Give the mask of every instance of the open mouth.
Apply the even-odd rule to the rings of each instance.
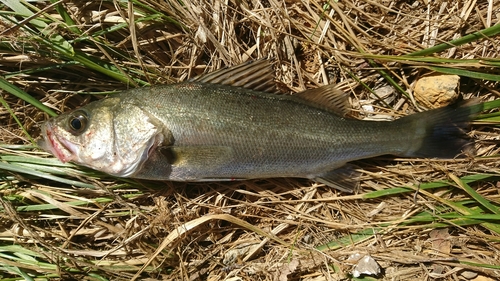
[[[42,128],[42,132],[43,140],[38,141],[38,145],[43,149],[51,153],[58,158],[61,162],[65,163],[74,159],[76,150],[74,149],[76,148],[74,144],[66,140],[62,137],[58,137],[56,133],[56,128],[51,125],[48,121]]]

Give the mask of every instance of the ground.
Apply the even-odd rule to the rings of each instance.
[[[500,278],[500,216],[498,122],[499,40],[500,2],[490,1],[285,1],[149,1],[29,2],[1,1],[0,54],[1,88],[0,127],[0,280],[82,279],[87,280],[339,280],[496,280]],[[491,105],[473,122],[469,135],[475,142],[476,154],[450,160],[383,157],[355,162],[362,174],[359,190],[350,195],[311,181],[300,179],[267,179],[231,182],[197,183],[156,182],[116,178],[69,163],[63,164],[35,146],[41,122],[110,94],[131,88],[179,82],[227,66],[265,57],[275,61],[276,79],[284,95],[327,84],[336,84],[348,94],[354,118],[388,120],[452,103],[437,91],[437,97],[417,97],[416,82],[443,74],[453,82],[446,90],[465,99],[476,98]]]

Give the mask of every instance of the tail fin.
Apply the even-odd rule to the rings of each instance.
[[[408,157],[421,157],[454,158],[463,152],[474,152],[473,144],[467,138],[466,133],[471,120],[479,113],[483,110],[483,103],[478,103],[478,100],[473,99],[467,101],[459,102],[446,107],[415,114],[400,119],[395,122],[401,122],[402,127],[412,127],[417,130],[414,140],[410,148],[403,156]]]

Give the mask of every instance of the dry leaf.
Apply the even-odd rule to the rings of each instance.
[[[447,227],[442,229],[436,229],[431,231],[429,235],[432,241],[432,247],[433,249],[442,253],[450,254],[451,250],[451,246],[450,237]]]
[[[286,264],[283,264],[278,272],[280,273],[278,281],[287,281],[288,279],[288,275],[294,272],[297,268],[299,264],[299,263],[298,259],[293,259],[293,260]]]

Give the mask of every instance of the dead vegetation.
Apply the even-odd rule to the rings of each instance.
[[[500,226],[498,173],[498,120],[477,121],[471,134],[477,142],[477,158],[450,160],[377,158],[357,163],[364,170],[361,187],[357,194],[345,194],[306,180],[294,179],[277,179],[222,183],[185,183],[120,180],[71,165],[60,165],[46,154],[26,146],[31,141],[13,117],[11,110],[33,139],[37,137],[37,124],[49,117],[37,108],[4,91],[1,96],[6,102],[0,109],[1,164],[15,164],[26,170],[41,170],[55,178],[0,168],[1,213],[0,218],[0,264],[4,264],[0,280],[23,277],[98,280],[296,280],[495,280],[500,278]],[[134,87],[179,82],[203,73],[256,58],[267,57],[276,60],[277,79],[285,92],[291,93],[335,82],[351,94],[351,102],[358,118],[378,118],[389,119],[422,110],[413,95],[414,82],[439,67],[498,75],[499,42],[496,36],[478,40],[414,59],[409,54],[495,26],[500,20],[500,3],[493,1],[342,1],[338,2],[290,1],[147,1],[126,2],[117,1],[59,2],[55,6],[41,1],[31,10],[48,23],[43,32],[29,32],[36,29],[28,19],[17,25],[5,20],[9,7],[2,5],[0,72],[1,76],[57,112],[68,111],[99,97],[94,93],[107,93]],[[462,75],[459,90],[465,98],[480,97],[484,102],[497,99],[498,82]],[[352,276],[358,262],[348,258],[353,254],[370,255],[380,267],[380,274],[359,279]],[[40,38],[53,38],[57,33],[73,47],[74,55],[62,52]],[[462,183],[468,183],[480,197],[496,208],[490,209],[467,190]],[[86,59],[114,72],[114,76],[89,63]],[[66,11],[74,26],[69,23],[56,8]]]

